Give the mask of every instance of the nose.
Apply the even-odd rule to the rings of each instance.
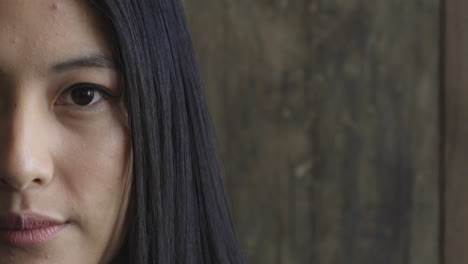
[[[0,123],[0,189],[8,189],[21,192],[47,185],[51,181],[53,172],[47,143],[47,130],[41,120],[45,119],[41,117],[40,111],[35,110],[32,104],[25,104],[22,106],[18,105],[12,109],[11,114],[0,113],[2,116]]]

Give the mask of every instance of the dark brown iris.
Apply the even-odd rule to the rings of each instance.
[[[76,88],[78,89],[74,89],[71,93],[72,101],[78,105],[87,105],[93,101],[94,97],[95,90],[91,88]]]

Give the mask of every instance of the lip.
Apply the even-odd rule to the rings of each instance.
[[[59,220],[38,214],[32,213],[28,213],[26,214],[12,214],[0,215],[0,239],[12,246],[25,248],[37,246],[53,239],[67,226],[68,222]]]

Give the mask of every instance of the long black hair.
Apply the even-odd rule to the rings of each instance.
[[[211,123],[208,114],[198,68],[180,0],[91,0],[93,4],[106,20],[115,46],[118,63],[124,82],[133,154],[132,184],[129,219],[129,229],[121,255],[125,257],[126,263],[139,264],[155,263],[162,264],[180,263],[213,264],[235,264],[244,262],[235,233],[219,169]]]

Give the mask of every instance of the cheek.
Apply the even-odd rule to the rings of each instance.
[[[62,144],[56,152],[61,154],[55,158],[56,181],[59,186],[58,190],[62,190],[61,197],[65,197],[71,219],[87,238],[92,241],[103,240],[111,234],[112,228],[123,215],[121,208],[127,199],[124,192],[126,185],[129,181],[128,169],[129,153],[129,141],[126,127],[116,121],[114,122],[104,122],[79,129],[75,128],[62,133]]]

